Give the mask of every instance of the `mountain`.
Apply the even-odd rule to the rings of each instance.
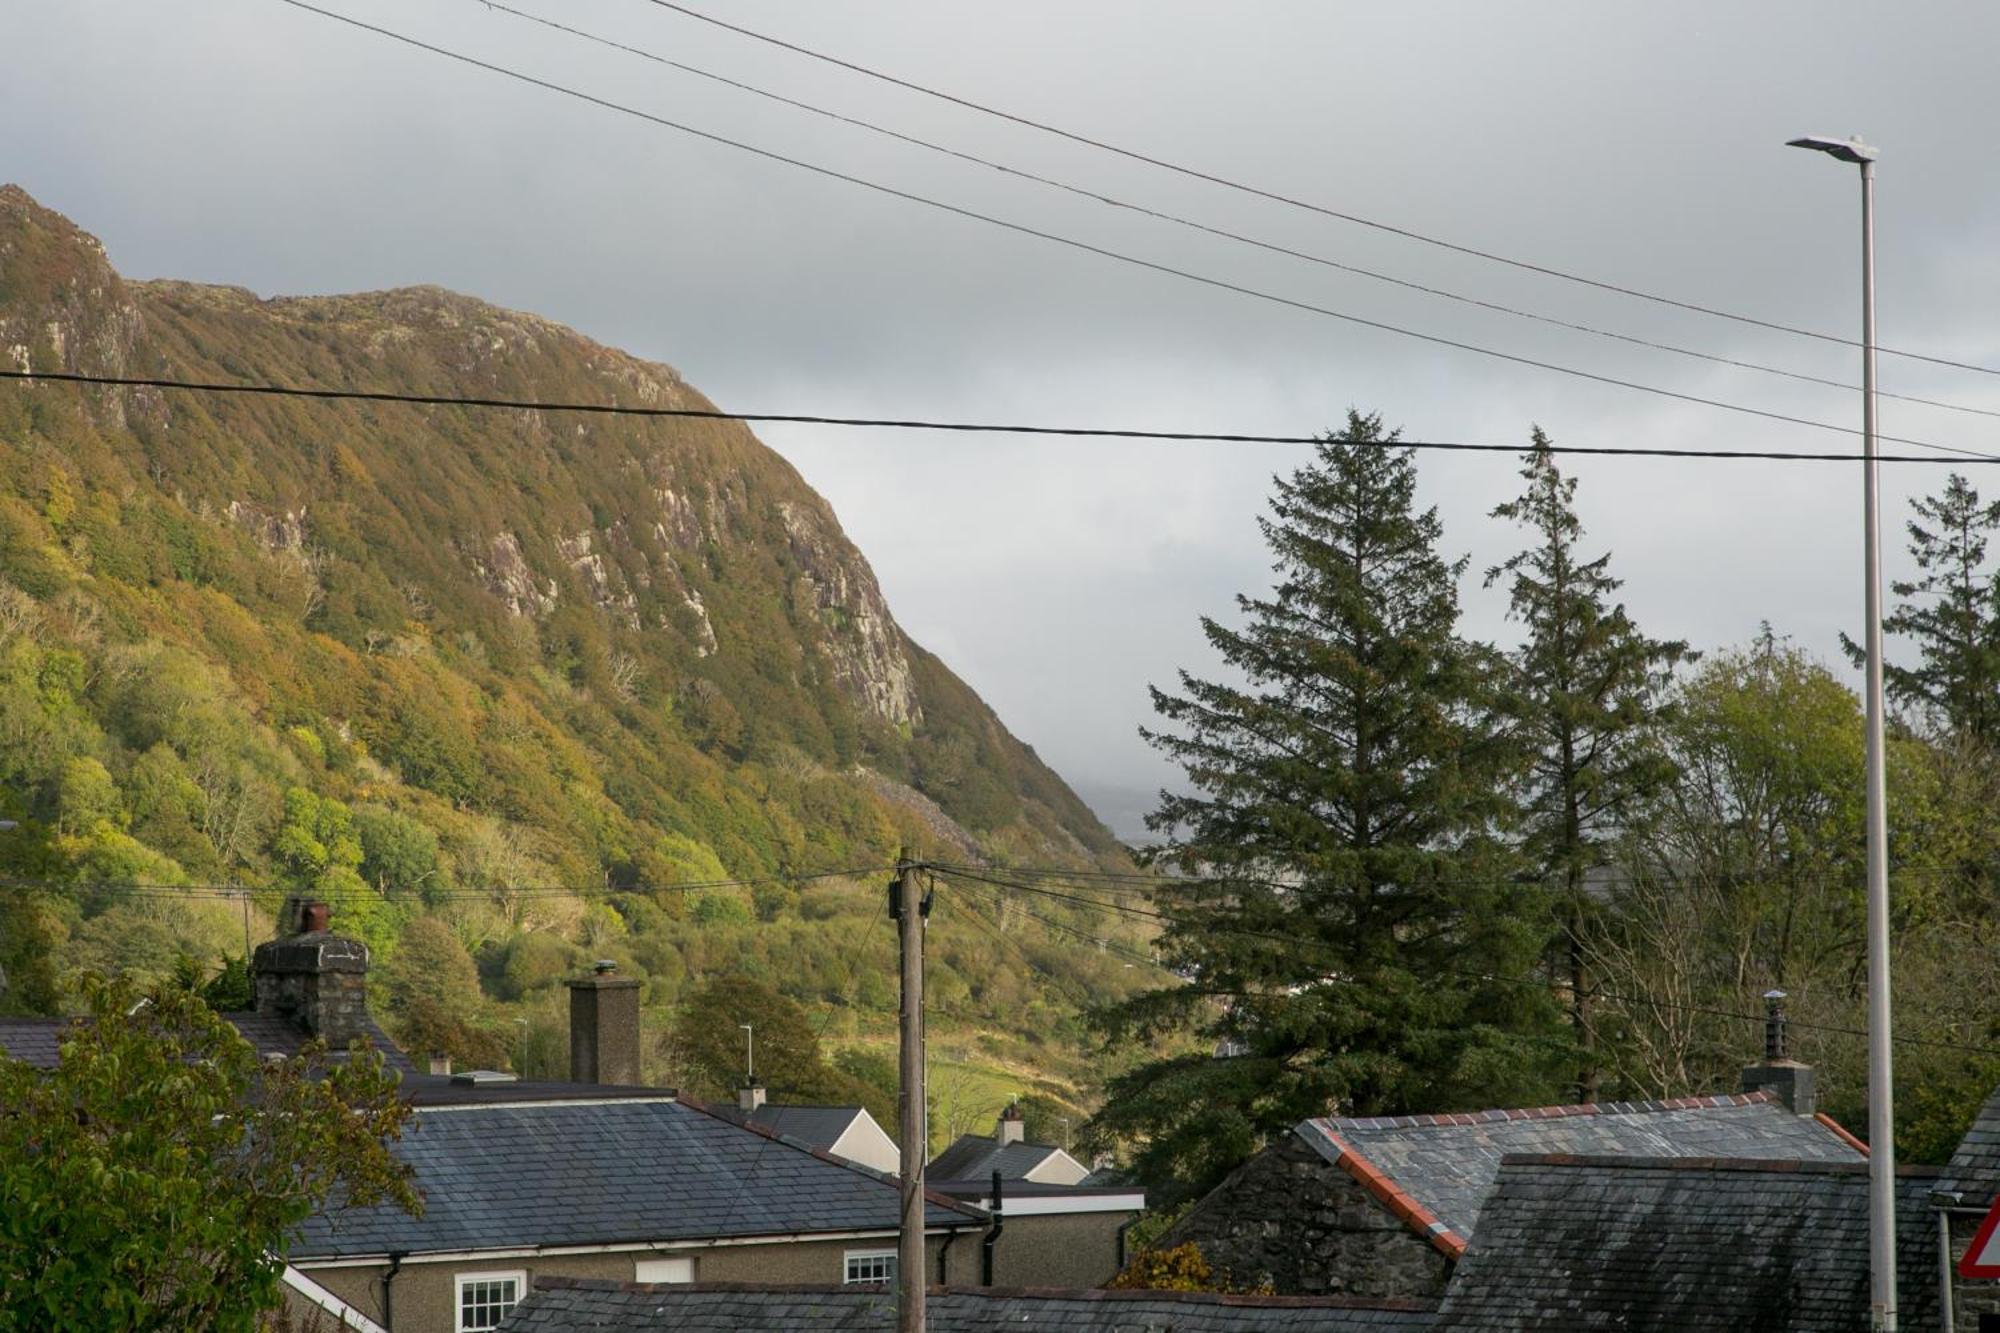
[[[740,969],[839,1019],[833,1037],[861,1039],[890,1002],[873,953],[889,945],[876,891],[900,844],[935,857],[1129,867],[1122,848],[1074,793],[949,668],[905,635],[829,505],[740,423],[238,396],[0,382],[0,811],[23,826],[0,841],[0,872],[44,886],[0,894],[1,1006],[60,1005],[78,968],[211,969],[293,888],[321,892],[376,951],[387,1013],[529,1048],[549,1023],[562,970],[602,953],[640,972],[659,1021],[700,978]],[[238,288],[121,280],[98,242],[12,185],[0,190],[0,364],[12,368],[344,387],[457,396],[708,408],[681,376],[546,321],[431,287],[333,297],[263,299]],[[1011,930],[1055,970],[1042,989],[978,927],[1011,905],[967,890],[961,927],[940,939],[941,1000],[969,1027],[1075,1051],[1083,998],[1123,987],[1116,965],[1069,934]],[[445,974],[480,978],[475,1007],[430,981]],[[765,880],[749,890],[681,887],[725,878]],[[251,885],[247,909],[207,885]]]

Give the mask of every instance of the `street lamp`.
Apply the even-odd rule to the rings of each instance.
[[[1880,1331],[1897,1328],[1895,1249],[1895,1166],[1892,1081],[1884,716],[1875,354],[1873,207],[1874,165],[1879,150],[1860,141],[1811,136],[1789,141],[1787,145],[1821,152],[1859,167],[1862,190],[1862,349],[1864,513],[1867,916],[1869,1089],[1871,1327]]]

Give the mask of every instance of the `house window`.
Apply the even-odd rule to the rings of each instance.
[[[638,1260],[635,1264],[635,1281],[643,1283],[693,1283],[696,1279],[696,1260],[692,1257],[668,1257]]]
[[[458,1333],[480,1333],[497,1328],[522,1298],[526,1284],[525,1271],[460,1274],[456,1279],[458,1317],[456,1327]]]
[[[846,1251],[843,1283],[848,1284],[893,1284],[897,1275],[897,1252],[893,1250],[851,1251]]]

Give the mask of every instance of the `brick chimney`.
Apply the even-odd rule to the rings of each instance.
[[[1765,1091],[1775,1096],[1797,1115],[1808,1116],[1816,1111],[1814,1068],[1788,1058],[1784,991],[1774,989],[1765,993],[1766,1014],[1764,1059],[1762,1064],[1746,1067],[1742,1073],[1742,1091],[1747,1092]]]
[[[617,976],[615,962],[604,960],[595,963],[592,976],[567,981],[570,992],[570,1036],[571,1082],[622,1085],[640,1084],[639,981]]]
[[[332,933],[327,903],[306,897],[288,897],[278,917],[278,936],[255,949],[251,965],[255,1011],[286,1016],[306,1034],[323,1039],[333,1048],[344,1048],[356,1038],[372,1035],[366,1007],[366,976],[370,952],[362,942]]]
[[[1024,1122],[1017,1104],[1010,1103],[998,1118],[995,1138],[1000,1147],[1023,1142],[1025,1130]]]

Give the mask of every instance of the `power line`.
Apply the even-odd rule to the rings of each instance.
[[[1720,365],[1858,393],[1860,385],[1636,336],[1467,295],[1269,241],[1181,215],[1108,195],[1096,189],[1007,164],[780,93],[493,0],[471,0],[474,4],[708,81],[870,133],[1114,208],[1338,271],[1516,318]],[[1880,390],[1876,396],[1951,411],[2000,418],[1999,410]]]
[[[660,884],[494,884],[425,889],[419,885],[389,885],[381,889],[323,891],[282,884],[203,883],[180,885],[156,882],[97,881],[20,877],[0,878],[0,892],[59,890],[234,901],[247,895],[308,894],[335,902],[368,901],[387,896],[415,895],[430,900],[482,899],[505,895],[515,897],[571,897],[618,894],[685,893],[751,888],[772,884],[796,884],[834,879],[859,879],[891,871],[894,867],[856,868]]]
[[[874,181],[674,120],[530,74],[483,60],[299,0],[278,0],[284,4],[458,62],[769,160],[885,195],[1188,282],[1371,329],[1610,386],[1757,417],[1849,435],[1861,433],[1852,428],[1619,378],[1387,323],[1113,249]],[[1917,439],[1879,435],[1878,440],[1971,453]]]
[[[1295,935],[1220,925],[1211,921],[1190,921],[1165,913],[1150,912],[1123,904],[1098,901],[1029,884],[958,872],[947,872],[1002,887],[1122,913],[1133,918],[1208,934],[1223,934],[1293,947],[1315,943]],[[1764,1024],[1765,1016],[1643,995],[1632,995],[1600,987],[1589,987],[1586,993],[1592,998]],[[1440,974],[1482,984],[1575,990],[1572,983],[1555,977],[1514,977],[1446,968]],[[1892,1035],[1891,1040],[1899,1044],[1951,1050],[2000,1058],[2000,1049],[1942,1039]],[[1852,1037],[1867,1037],[1865,1029],[1787,1017],[1791,1026]]]
[[[1330,436],[1037,425],[934,419],[850,417],[818,414],[770,413],[378,391],[246,382],[200,381],[153,376],[118,376],[63,372],[0,370],[0,381],[68,383],[87,386],[149,388],[174,391],[406,405],[418,405],[666,419],[678,419],[1050,437],[1315,446]],[[1863,460],[1859,454],[1799,451],[1597,446],[1550,444],[1547,452],[1582,456],[1855,463]],[[1345,442],[1373,448],[1474,453],[1521,454],[1529,452],[1529,445],[1450,441],[1391,439]],[[2000,464],[2000,457],[1966,451],[1963,457],[1897,454],[1876,454],[1878,462],[1925,464]],[[1844,428],[1792,418],[1779,418],[1852,434]],[[1950,448],[1916,440],[1898,441],[1934,449]]]
[[[654,5],[719,28],[910,91],[1209,184],[1464,255],[1607,292],[1746,325],[1848,347],[1862,346],[1857,340],[1697,304],[1495,253],[1272,191],[1118,145],[909,80],[729,22],[670,0],[647,0]],[[1998,368],[1878,345],[1879,353],[1982,374],[2000,375]]]

